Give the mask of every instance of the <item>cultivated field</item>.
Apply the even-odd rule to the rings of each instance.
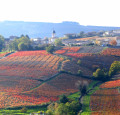
[[[93,72],[98,68],[105,68],[108,70],[110,66],[113,61],[120,61],[119,49],[108,48],[104,49],[103,47],[91,47],[83,46],[81,47],[66,47],[56,51],[55,54],[48,54],[45,50],[37,51],[22,51],[14,53],[6,57],[3,57],[0,61],[0,108],[13,107],[27,105],[29,106],[34,105],[38,105],[49,102],[58,100],[60,95],[64,94],[68,95],[79,91],[76,85],[77,81],[87,81],[89,85],[93,81],[83,77],[91,77]],[[102,84],[96,92],[91,95],[90,102],[90,108],[93,115],[101,114],[105,113],[105,115],[115,113],[120,113],[120,92],[119,87],[120,89],[120,85],[119,74],[118,77],[113,77],[119,79],[107,82]],[[82,70],[83,78],[77,75],[79,70]],[[62,58],[61,54],[64,57],[70,57],[68,58]],[[78,64],[78,60],[82,61]],[[58,71],[62,69],[62,72]]]
[[[86,79],[67,74],[57,74],[60,72],[58,71],[61,67],[61,66],[60,62],[64,61],[64,59],[55,55],[49,54],[45,51],[44,50],[42,51],[22,51],[14,53],[0,60],[0,108],[13,107],[27,105],[29,106],[34,105],[40,105],[40,104],[58,100],[58,96],[64,93],[68,95],[69,94],[78,91],[78,89],[75,85],[75,83],[79,80],[87,80],[89,84],[91,81]]]
[[[115,81],[111,81],[104,83],[99,87],[100,89],[98,90],[91,96],[90,107],[93,112],[92,111],[92,115],[99,115],[103,113],[105,114],[103,115],[109,115],[107,114],[112,115],[113,113],[117,113],[115,114],[118,115],[120,114],[120,88],[119,90],[120,84],[120,80],[113,80]]]
[[[47,52],[45,51],[24,51],[22,52],[17,52],[7,57],[0,60],[0,75],[3,76],[18,76],[26,78],[38,79],[42,80],[46,80],[50,78],[57,73],[58,73],[59,62],[63,60],[63,59],[57,56],[51,55],[52,54],[47,54]]]

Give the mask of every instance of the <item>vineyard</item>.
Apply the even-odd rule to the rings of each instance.
[[[63,61],[61,69],[62,70],[69,72],[73,74],[78,74],[78,71],[81,70],[84,76],[91,76],[92,75],[92,71],[89,69],[83,66],[81,66],[77,64],[77,60],[69,61],[71,60],[67,60]],[[72,65],[72,66],[71,67],[71,65]]]
[[[64,94],[68,95],[79,91],[79,90],[76,84],[79,81],[87,81],[88,84],[92,83],[91,78],[87,79],[89,77],[91,77],[96,68],[104,68],[108,69],[113,61],[120,61],[119,53],[119,49],[111,48],[107,48],[105,49],[101,47],[90,47],[83,46],[79,47],[65,47],[61,49],[56,51],[52,54],[47,53],[45,50],[35,51],[19,51],[4,57],[0,59],[0,108],[12,107],[27,106],[33,106],[58,100],[60,95]],[[116,80],[109,81],[104,83],[99,86],[99,90],[92,94],[90,98],[90,108],[93,115],[97,115],[105,113],[105,115],[115,113],[116,111],[116,115],[120,113],[120,89],[120,84],[119,75],[113,78],[119,78]],[[78,72],[80,69],[82,72],[82,77],[78,76]],[[64,57],[71,57],[69,58],[62,58],[61,54]],[[80,65],[78,62],[80,59]]]
[[[110,48],[108,48],[102,51],[102,55],[107,55],[111,56],[112,55],[116,56],[120,56],[120,49]]]
[[[58,73],[59,65],[59,63],[63,61],[63,58],[61,58],[57,56],[49,54],[45,51],[21,51],[12,54],[0,60],[0,97],[1,95],[0,104],[0,108],[16,106],[27,105],[35,105],[45,103],[52,101],[54,101],[58,99],[58,97],[51,96],[51,97],[44,95],[39,97],[26,94],[26,92],[24,95],[24,92],[31,90],[41,85],[43,81],[45,81],[51,78],[56,74]]]
[[[61,74],[59,75],[55,78],[51,80],[46,83],[43,84],[36,88],[32,90],[27,92],[29,94],[31,94],[35,96],[38,95],[36,96],[41,96],[45,95],[50,96],[58,96],[64,93],[64,94],[68,94],[73,93],[78,91],[78,89],[75,84],[76,84],[76,82],[80,80],[81,81],[87,81],[89,83],[92,81],[84,78],[83,78],[72,75],[67,74],[63,73],[65,74]]]
[[[70,53],[75,53],[79,51],[81,48],[82,47],[65,47],[61,49],[56,51],[55,53],[58,54],[62,54],[69,53],[72,52]]]
[[[65,47],[61,49],[56,51],[55,53],[57,54],[61,54],[72,53],[100,53],[104,48],[105,47],[95,46],[82,46],[78,47]]]
[[[59,62],[63,60],[63,59],[57,56],[56,56],[49,54],[48,54],[44,51],[26,51],[22,52],[17,52],[7,57],[2,59],[1,61],[0,59],[0,76],[18,76],[28,78],[44,80],[50,79],[49,78],[59,72],[56,70],[58,70]]]
[[[10,52],[6,52],[4,53],[0,53],[0,58],[1,58],[8,54]]]
[[[104,83],[99,87],[100,89],[98,90],[91,96],[90,107],[93,112],[92,111],[92,115],[97,115],[95,114],[99,115],[103,113],[103,111],[105,115],[109,115],[107,114],[113,115],[111,114],[116,113],[116,115],[119,115],[120,113],[120,97],[119,99],[120,95],[120,92],[118,87],[120,87],[120,81],[118,80],[113,80],[115,81],[111,81]]]
[[[69,48],[65,51],[65,48],[61,49],[59,53],[59,54],[72,58],[72,60],[68,59],[68,60],[63,61],[61,69],[65,71],[70,72],[73,74],[75,74],[80,70],[82,71],[84,76],[92,76],[92,72],[96,71],[95,70],[95,68],[105,68],[108,70],[113,62],[116,61],[120,61],[120,49],[112,48],[95,47],[91,47],[81,46],[79,50],[73,51],[69,50]],[[116,115],[120,115],[120,82],[119,77],[120,79],[120,74],[116,75],[113,77],[117,79],[115,80],[109,81],[104,83],[99,86],[99,90],[98,90],[90,96],[90,101],[89,105],[90,111],[89,111],[91,115],[111,115],[115,114]],[[79,60],[81,61],[80,65],[77,64],[78,59]],[[57,86],[56,83],[55,86]],[[63,51],[64,49],[64,52],[61,51]],[[74,66],[71,66],[72,65]]]
[[[80,59],[81,61],[81,66],[82,68],[79,67],[79,69],[84,70],[82,69],[86,70],[87,69],[89,73],[94,71],[94,67],[103,68],[109,69],[110,65],[115,61],[120,61],[120,59],[119,55],[120,49],[112,48],[106,48],[98,46],[82,46],[78,47],[74,47],[68,48],[70,47],[63,48],[60,50],[58,50],[54,53],[60,52],[57,54],[59,54],[72,58],[73,60],[77,60]],[[74,63],[75,68],[76,66],[76,71],[74,68],[72,69],[68,69],[73,67],[70,67],[68,66],[71,64],[68,64],[72,62],[70,61],[71,62],[66,61],[63,63],[65,63],[64,65],[66,66],[67,64],[67,67],[63,67],[66,71],[67,68],[68,71],[72,71],[72,73],[76,73],[78,69],[78,65],[77,67]],[[71,49],[73,49],[75,50],[72,51]],[[84,73],[86,73],[85,71]],[[91,75],[90,73],[89,75]]]
[[[21,106],[25,105],[29,106],[34,105],[40,105],[40,104],[58,100],[58,96],[62,94],[67,94],[73,93],[78,91],[78,89],[75,85],[75,83],[79,80],[85,80],[89,83],[92,81],[79,77],[73,75],[65,74],[59,74],[60,65],[64,60],[64,59],[55,55],[49,54],[45,51],[43,50],[41,51],[20,51],[12,54],[0,60],[0,98],[0,108],[11,107]]]

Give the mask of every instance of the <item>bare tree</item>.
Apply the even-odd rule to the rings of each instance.
[[[79,98],[79,103],[81,103],[81,99],[87,92],[87,90],[88,82],[84,80],[85,81],[77,81],[75,85],[76,85],[76,86],[79,90],[81,94]]]

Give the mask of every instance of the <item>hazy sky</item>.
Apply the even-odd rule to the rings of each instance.
[[[78,22],[82,25],[89,25],[108,26],[120,26],[120,0],[0,0],[0,21],[8,20],[17,21],[24,21],[51,22],[74,21]]]

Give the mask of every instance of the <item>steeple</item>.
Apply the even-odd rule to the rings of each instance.
[[[54,38],[56,33],[54,29],[52,33],[52,38]]]

